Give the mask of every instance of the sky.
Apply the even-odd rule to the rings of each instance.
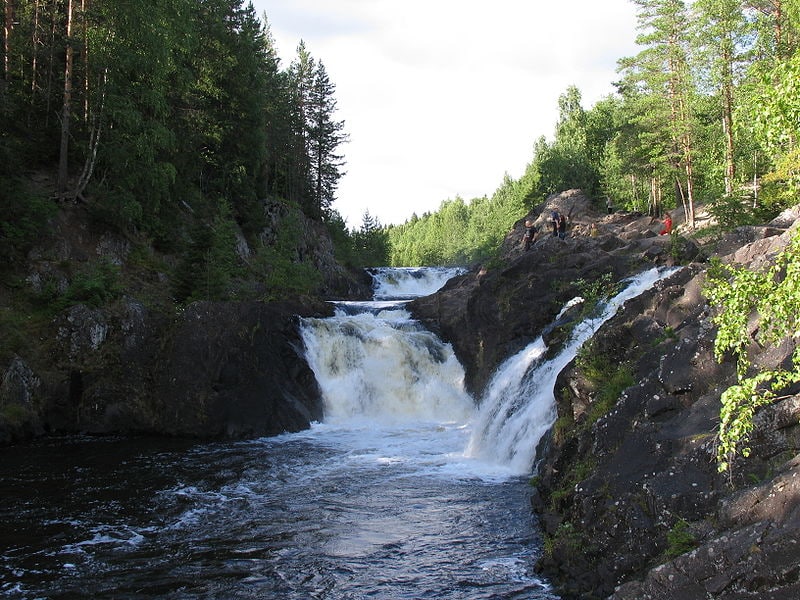
[[[294,58],[301,39],[315,60],[321,60],[335,88],[336,120],[343,120],[350,140],[341,147],[346,162],[334,205],[352,229],[360,227],[365,210],[385,225],[403,223],[413,215],[437,210],[443,200],[489,196],[502,184],[505,173],[518,180],[533,157],[533,145],[542,135],[551,140],[558,117],[558,98],[572,84],[580,89],[585,110],[615,89],[617,59],[637,54],[635,6],[630,0],[252,0],[258,16],[266,15],[285,70]]]

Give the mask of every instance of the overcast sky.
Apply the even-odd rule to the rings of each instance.
[[[335,207],[352,227],[360,227],[365,209],[385,224],[404,222],[414,214],[435,211],[444,199],[492,196],[506,174],[518,179],[533,156],[533,144],[542,134],[551,140],[558,113],[557,100],[570,84],[582,91],[584,109],[613,91],[617,59],[635,54],[635,6],[626,0],[252,0],[258,15],[266,14],[282,60],[282,68],[288,68],[301,38],[314,58],[323,62],[336,91],[339,118],[351,140],[343,146],[346,174],[340,181]]]

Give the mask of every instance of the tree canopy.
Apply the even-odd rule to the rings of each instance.
[[[681,206],[691,227],[698,202],[707,205],[724,227],[765,220],[796,201],[800,175],[800,0],[694,0],[633,0],[637,8],[639,54],[619,59],[619,80],[615,82],[616,92],[585,109],[579,88],[571,85],[558,99],[559,117],[550,140],[543,136],[534,142],[532,159],[519,183],[508,178],[492,198],[444,201],[438,211],[389,229],[390,257],[399,264],[469,261],[494,249],[513,223],[550,194],[580,187],[602,204],[609,197],[615,206],[661,215],[663,211]],[[516,200],[510,204],[505,194],[513,188]],[[511,205],[517,211],[513,216],[506,213]],[[462,232],[454,241],[452,231]]]
[[[240,0],[165,0],[157,3],[122,0],[5,0],[0,89],[0,189],[17,189],[13,182],[32,172],[58,170],[55,198],[85,203],[94,217],[124,231],[146,236],[159,248],[181,253],[185,265],[181,297],[205,296],[187,280],[215,247],[233,256],[236,228],[256,247],[266,222],[263,199],[278,198],[316,221],[329,218],[344,163],[339,146],[345,142],[344,123],[336,118],[335,87],[321,61],[314,58],[301,41],[294,62],[282,69],[266,16],[258,18],[251,3]],[[14,199],[4,193],[0,200],[7,209]],[[227,258],[217,265],[232,265]]]

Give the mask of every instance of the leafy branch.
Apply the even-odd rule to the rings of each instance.
[[[764,346],[776,344],[785,339],[800,337],[800,234],[795,233],[786,249],[778,255],[772,267],[759,272],[715,262],[709,272],[709,279],[704,292],[709,301],[718,311],[713,320],[718,327],[714,349],[716,359],[721,362],[726,356],[733,355],[736,360],[737,384],[728,388],[721,397],[719,440],[717,451],[718,468],[721,472],[727,470],[737,454],[747,457],[752,453],[747,441],[754,428],[753,420],[757,409],[776,400],[777,394],[791,385],[800,382],[800,348],[794,350],[791,369],[782,368],[758,370],[753,368],[747,349],[754,343]]]

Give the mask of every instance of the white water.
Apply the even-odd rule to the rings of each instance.
[[[547,348],[541,337],[503,363],[497,370],[488,386],[472,424],[471,438],[466,450],[467,455],[506,465],[512,472],[522,474],[529,473],[534,465],[537,444],[557,419],[554,388],[558,375],[576,355],[580,347],[609,319],[613,316],[626,300],[636,297],[654,285],[656,281],[670,274],[674,271],[652,269],[632,279],[627,287],[610,300],[598,317],[585,320],[576,326],[570,340],[555,358],[541,362]],[[576,298],[568,306],[580,300]]]
[[[453,277],[464,272],[463,268],[452,267],[396,268],[383,267],[369,270],[374,282],[373,290],[375,300],[379,301],[388,299],[397,300],[411,299],[432,294],[444,286],[447,281]]]
[[[378,315],[363,313],[351,316],[340,312],[333,319],[307,319],[304,334],[307,358],[323,391],[326,422],[344,424],[354,419],[368,419],[388,426],[410,421],[437,422],[464,422],[472,411],[472,401],[463,389],[464,372],[450,347],[412,320],[406,310],[383,310]]]
[[[530,488],[524,475],[531,471],[535,444],[552,421],[552,380],[568,353],[551,362],[542,360],[544,345],[537,341],[500,368],[478,410],[463,389],[463,372],[450,347],[412,321],[398,303],[342,304],[337,317],[305,321],[302,335],[325,398],[325,422],[299,433],[243,442],[202,444],[176,440],[90,439],[47,441],[37,447],[10,447],[0,462],[0,488],[5,491],[0,511],[0,598],[19,600],[90,597],[99,600],[238,598],[324,599],[411,598],[422,600],[487,600],[494,599],[557,600],[547,584],[539,580],[531,567],[542,550],[537,525],[530,511]],[[637,279],[626,295],[635,295],[654,281],[655,273]],[[600,324],[581,324],[581,338]],[[408,289],[397,288],[398,295],[408,296]]]
[[[337,431],[338,438],[356,430],[357,441],[376,448],[389,442],[384,460],[415,462],[432,456],[439,472],[455,473],[460,477],[498,479],[529,474],[534,466],[536,445],[556,420],[553,390],[558,373],[572,360],[582,344],[629,299],[637,296],[671,272],[652,269],[632,279],[625,289],[607,303],[599,316],[576,325],[571,339],[556,357],[542,362],[547,349],[541,337],[502,364],[496,372],[478,406],[464,390],[464,373],[451,348],[411,319],[407,312],[392,302],[343,304],[332,319],[306,319],[303,330],[307,358],[321,387],[324,400],[325,425],[319,431]],[[394,275],[391,269],[383,269],[379,289],[385,294],[391,285],[395,296],[406,299],[418,291],[418,281],[433,279],[419,275],[412,277]],[[372,307],[373,312],[347,314]],[[574,299],[568,307],[582,300]]]

